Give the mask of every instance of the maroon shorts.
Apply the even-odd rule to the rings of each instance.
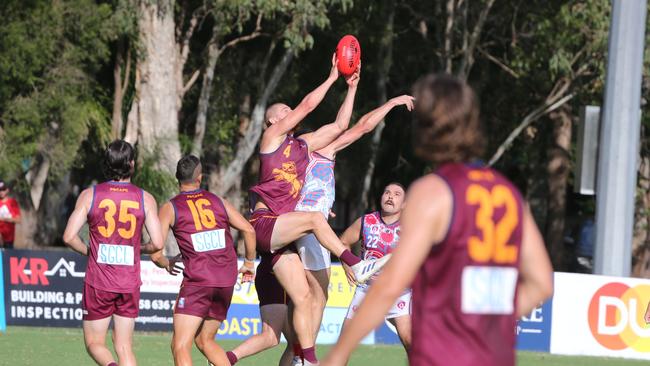
[[[222,321],[226,319],[228,310],[230,306],[234,289],[234,286],[224,287],[208,287],[183,284],[180,289],[174,309],[174,314],[183,314],[196,316],[202,318],[208,318]]]
[[[271,256],[262,256],[262,260],[258,266],[255,280],[255,284],[258,297],[261,306],[273,304],[288,304],[288,297],[284,289],[275,276],[272,269],[273,265],[271,262]]]
[[[271,239],[274,227],[278,217],[268,209],[258,209],[253,212],[249,221],[255,229],[256,234],[257,252],[263,255],[270,254],[272,259],[271,261],[273,266],[279,259],[281,254],[289,250],[295,251],[295,245],[292,243],[278,250],[272,251],[271,248]]]
[[[83,320],[97,320],[106,318],[115,314],[123,317],[134,318],[138,316],[140,293],[139,288],[133,292],[127,293],[122,293],[112,292],[96,289],[84,281],[84,286],[82,300]]]

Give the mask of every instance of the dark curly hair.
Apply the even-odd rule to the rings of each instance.
[[[104,156],[103,167],[102,167],[105,178],[109,180],[121,180],[129,178],[133,175],[134,171],[135,150],[131,144],[123,140],[115,140],[109,144],[105,151]]]
[[[448,75],[438,75],[430,74],[418,79],[413,88],[415,99],[415,118],[413,123],[412,136],[415,154],[419,157],[436,165],[452,162],[468,162],[482,157],[486,143],[481,128],[478,101],[472,89],[466,83],[455,77]]]

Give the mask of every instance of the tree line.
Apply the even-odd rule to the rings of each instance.
[[[566,234],[595,212],[594,197],[573,194],[576,131],[580,106],[602,104],[611,3],[605,0],[533,1],[459,0],[182,0],[7,0],[0,3],[0,135],[0,177],[11,182],[23,208],[22,238],[26,245],[59,245],[62,228],[77,190],[102,179],[100,166],[102,150],[111,139],[123,138],[137,146],[139,164],[134,181],[155,194],[161,203],[177,190],[173,176],[176,162],[183,154],[196,154],[203,160],[208,188],[246,209],[246,190],[255,182],[258,165],[255,153],[261,134],[265,107],[276,101],[294,105],[327,74],[329,61],[340,36],[353,33],[361,42],[363,69],[352,122],[393,96],[409,92],[413,81],[426,72],[447,72],[465,79],[478,92],[488,145],[485,161],[512,177],[531,204],[535,217],[543,232],[556,270],[571,269],[574,247],[566,244]],[[337,217],[332,225],[342,227],[366,209],[376,208],[378,191],[389,181],[409,182],[432,169],[413,157],[410,146],[410,114],[395,110],[372,134],[339,155],[337,163]],[[646,104],[650,87],[650,55],[647,41],[642,94],[643,118],[640,149],[633,264],[635,275],[648,276],[650,259],[650,153],[647,129],[650,125]],[[346,88],[341,80],[304,125],[309,128],[333,120]]]

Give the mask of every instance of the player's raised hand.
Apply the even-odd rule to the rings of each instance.
[[[168,264],[165,268],[169,274],[175,276],[183,270],[183,268],[179,264],[182,260],[181,254],[179,254],[174,257],[170,259],[168,259]]]
[[[644,317],[644,321],[645,319],[646,324],[650,324],[650,302],[649,301]]]
[[[253,281],[255,277],[255,272],[254,261],[249,261],[245,259],[242,266],[240,267],[239,271],[242,275],[241,283],[253,282]]]
[[[338,65],[337,67],[338,61],[336,55],[336,53],[333,53],[332,60],[332,65],[329,76],[331,78],[337,79],[339,76]]]
[[[414,102],[415,98],[409,95],[403,95],[396,97],[392,98],[389,102],[393,103],[395,106],[404,105],[406,106],[409,111],[412,111],[414,107]]]
[[[346,82],[350,88],[354,88],[357,87],[360,80],[361,64],[360,62],[359,65],[355,72],[353,74],[346,76],[345,77]]]

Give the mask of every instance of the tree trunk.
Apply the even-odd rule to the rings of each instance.
[[[210,190],[220,195],[226,195],[235,185],[237,181],[242,179],[242,173],[247,162],[253,154],[261,136],[264,119],[264,114],[270,97],[277,87],[288,66],[292,62],[294,50],[286,49],[280,61],[275,67],[272,72],[268,83],[264,86],[260,95],[257,100],[253,110],[250,124],[244,136],[239,139],[235,156],[231,162],[226,165],[220,165],[219,168],[211,173],[209,179],[209,186]]]
[[[139,81],[139,92],[133,104],[132,109],[137,120],[139,149],[149,158],[154,158],[156,168],[173,176],[177,162],[180,157],[180,146],[178,138],[178,113],[180,106],[178,95],[183,86],[178,84],[177,73],[177,61],[178,57],[175,40],[175,29],[173,7],[173,0],[161,0],[154,2],[142,0],[140,4],[141,16],[139,23],[140,40],[144,51],[144,58],[138,63]]]
[[[30,169],[26,176],[26,179],[30,187],[30,196],[32,205],[37,212],[39,209],[50,168],[50,159],[46,154],[42,154],[36,158],[36,162]]]
[[[546,235],[546,239],[551,255],[552,262],[555,270],[558,271],[566,270],[568,264],[566,256],[564,242],[566,198],[567,182],[570,170],[570,150],[571,144],[572,122],[571,115],[567,108],[562,108],[550,116],[553,124],[553,140],[547,152],[548,158],[548,163],[547,168],[549,189],[547,218]]]
[[[474,56],[476,48],[486,20],[495,0],[488,0],[485,6],[482,10],[469,38],[469,43],[463,46],[464,55],[459,68],[458,73],[459,77],[465,80],[467,77],[474,63]],[[465,6],[469,6],[468,2]],[[465,29],[467,26],[465,23]],[[467,29],[464,30],[467,32]]]
[[[445,72],[451,75],[452,71],[453,30],[455,14],[455,0],[447,0],[446,11],[446,15],[447,17],[445,26],[444,39],[444,51],[443,56],[444,58]]]
[[[197,117],[195,127],[195,131],[192,148],[192,154],[200,158],[202,151],[202,145],[205,134],[208,108],[211,95],[215,69],[218,59],[221,54],[221,50],[218,43],[218,25],[214,25],[213,34],[208,46],[208,59],[203,76],[197,111]]]
[[[389,73],[392,65],[394,28],[395,4],[394,0],[387,0],[384,3],[387,17],[380,42],[377,59],[379,60],[378,74],[376,82],[376,87],[378,98],[378,105],[383,105],[387,100],[387,86]],[[368,166],[365,172],[363,182],[358,209],[363,210],[368,207],[369,198],[368,198],[375,169],[377,156],[383,130],[386,123],[382,120],[375,129],[372,136],[370,144],[370,156]],[[354,213],[359,214],[360,212]]]
[[[123,121],[122,113],[124,94],[127,89],[130,76],[130,64],[131,66],[130,49],[125,52],[124,45],[124,41],[120,40],[118,43],[118,49],[113,72],[114,82],[114,99],[112,117],[112,139],[118,139],[122,137]],[[124,76],[122,76],[122,64],[126,63],[124,72]]]

